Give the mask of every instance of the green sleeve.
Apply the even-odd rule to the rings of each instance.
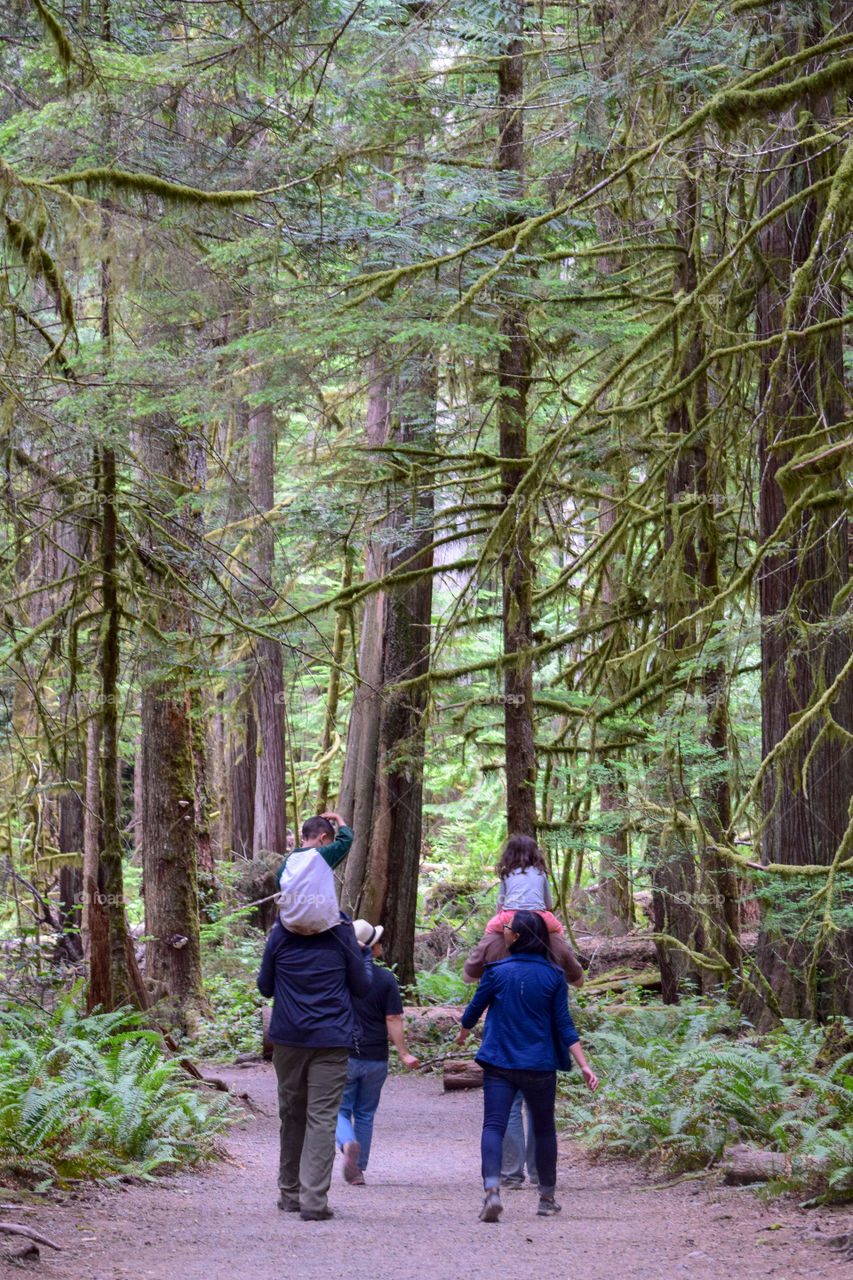
[[[341,825],[338,829],[337,839],[330,845],[317,849],[332,870],[347,856],[354,838],[354,832],[348,827]],[[288,854],[282,862],[276,874],[276,883],[280,885],[281,876],[286,865]],[[303,851],[301,847],[292,851],[293,853]]]
[[[332,844],[322,847],[319,851],[326,862],[333,869],[342,862],[349,852],[354,836],[353,830],[344,825],[338,827],[337,838]]]

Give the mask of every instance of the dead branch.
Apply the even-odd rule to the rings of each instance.
[[[0,1223],[0,1233],[22,1236],[47,1246],[57,1251],[61,1251],[62,1247],[43,1235],[28,1226],[14,1223]]]

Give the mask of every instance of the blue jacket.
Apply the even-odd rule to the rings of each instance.
[[[578,1042],[579,1037],[568,1009],[565,975],[544,957],[521,953],[487,965],[476,991],[461,1018],[462,1027],[471,1030],[484,1010],[488,1010],[481,1046],[476,1056],[477,1063],[505,1068],[543,1071],[566,1070],[572,1065],[567,1047]]]
[[[364,953],[357,942],[351,923],[342,923],[318,934],[304,935],[289,932],[277,921],[269,934],[256,983],[262,995],[274,998],[269,1036],[273,1043],[305,1047],[353,1047],[355,1025],[352,996],[366,996],[371,984],[371,955],[368,948]]]

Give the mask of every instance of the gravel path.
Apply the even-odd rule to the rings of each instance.
[[[794,1280],[853,1276],[853,1266],[827,1247],[826,1237],[851,1229],[850,1209],[806,1213],[787,1201],[763,1205],[752,1192],[692,1182],[656,1191],[632,1165],[589,1162],[567,1144],[561,1144],[558,1193],[564,1212],[548,1220],[535,1216],[536,1196],[530,1189],[505,1193],[503,1220],[495,1225],[480,1224],[479,1135],[482,1100],[479,1091],[443,1094],[439,1076],[393,1076],[386,1086],[377,1119],[367,1187],[344,1185],[337,1165],[329,1199],[336,1217],[324,1223],[305,1223],[276,1209],[277,1120],[273,1069],[265,1065],[247,1069],[217,1068],[215,1072],[252,1098],[257,1114],[227,1136],[228,1159],[199,1172],[115,1190],[69,1194],[24,1219],[64,1246],[61,1254],[43,1248],[40,1262],[6,1267],[4,1277],[26,1274],[74,1280],[323,1280],[333,1277],[362,1277],[366,1280],[494,1280],[501,1275],[553,1280],[624,1280],[631,1277],[697,1280]]]

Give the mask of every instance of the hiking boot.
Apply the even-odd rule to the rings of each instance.
[[[352,1140],[343,1143],[342,1150],[344,1156],[343,1171],[343,1177],[346,1182],[353,1183],[362,1175],[358,1162],[361,1151],[360,1143]]]
[[[300,1211],[299,1199],[291,1199],[283,1195],[279,1197],[278,1206],[279,1210],[292,1213]]]
[[[482,1209],[479,1215],[479,1221],[491,1223],[499,1221],[503,1208],[498,1190],[495,1188],[487,1190]]]
[[[522,1188],[524,1184],[524,1177],[518,1177],[510,1176],[501,1179],[501,1187],[505,1189],[509,1189],[513,1190]]]
[[[356,1176],[350,1180],[350,1186],[362,1186],[366,1185],[365,1179],[362,1171],[360,1169]]]
[[[315,1210],[300,1210],[300,1218],[304,1221],[321,1221],[331,1219],[334,1215],[332,1209],[327,1206],[323,1208]]]
[[[561,1205],[558,1204],[553,1197],[540,1196],[537,1212],[537,1216],[548,1216],[556,1214],[561,1211]]]

